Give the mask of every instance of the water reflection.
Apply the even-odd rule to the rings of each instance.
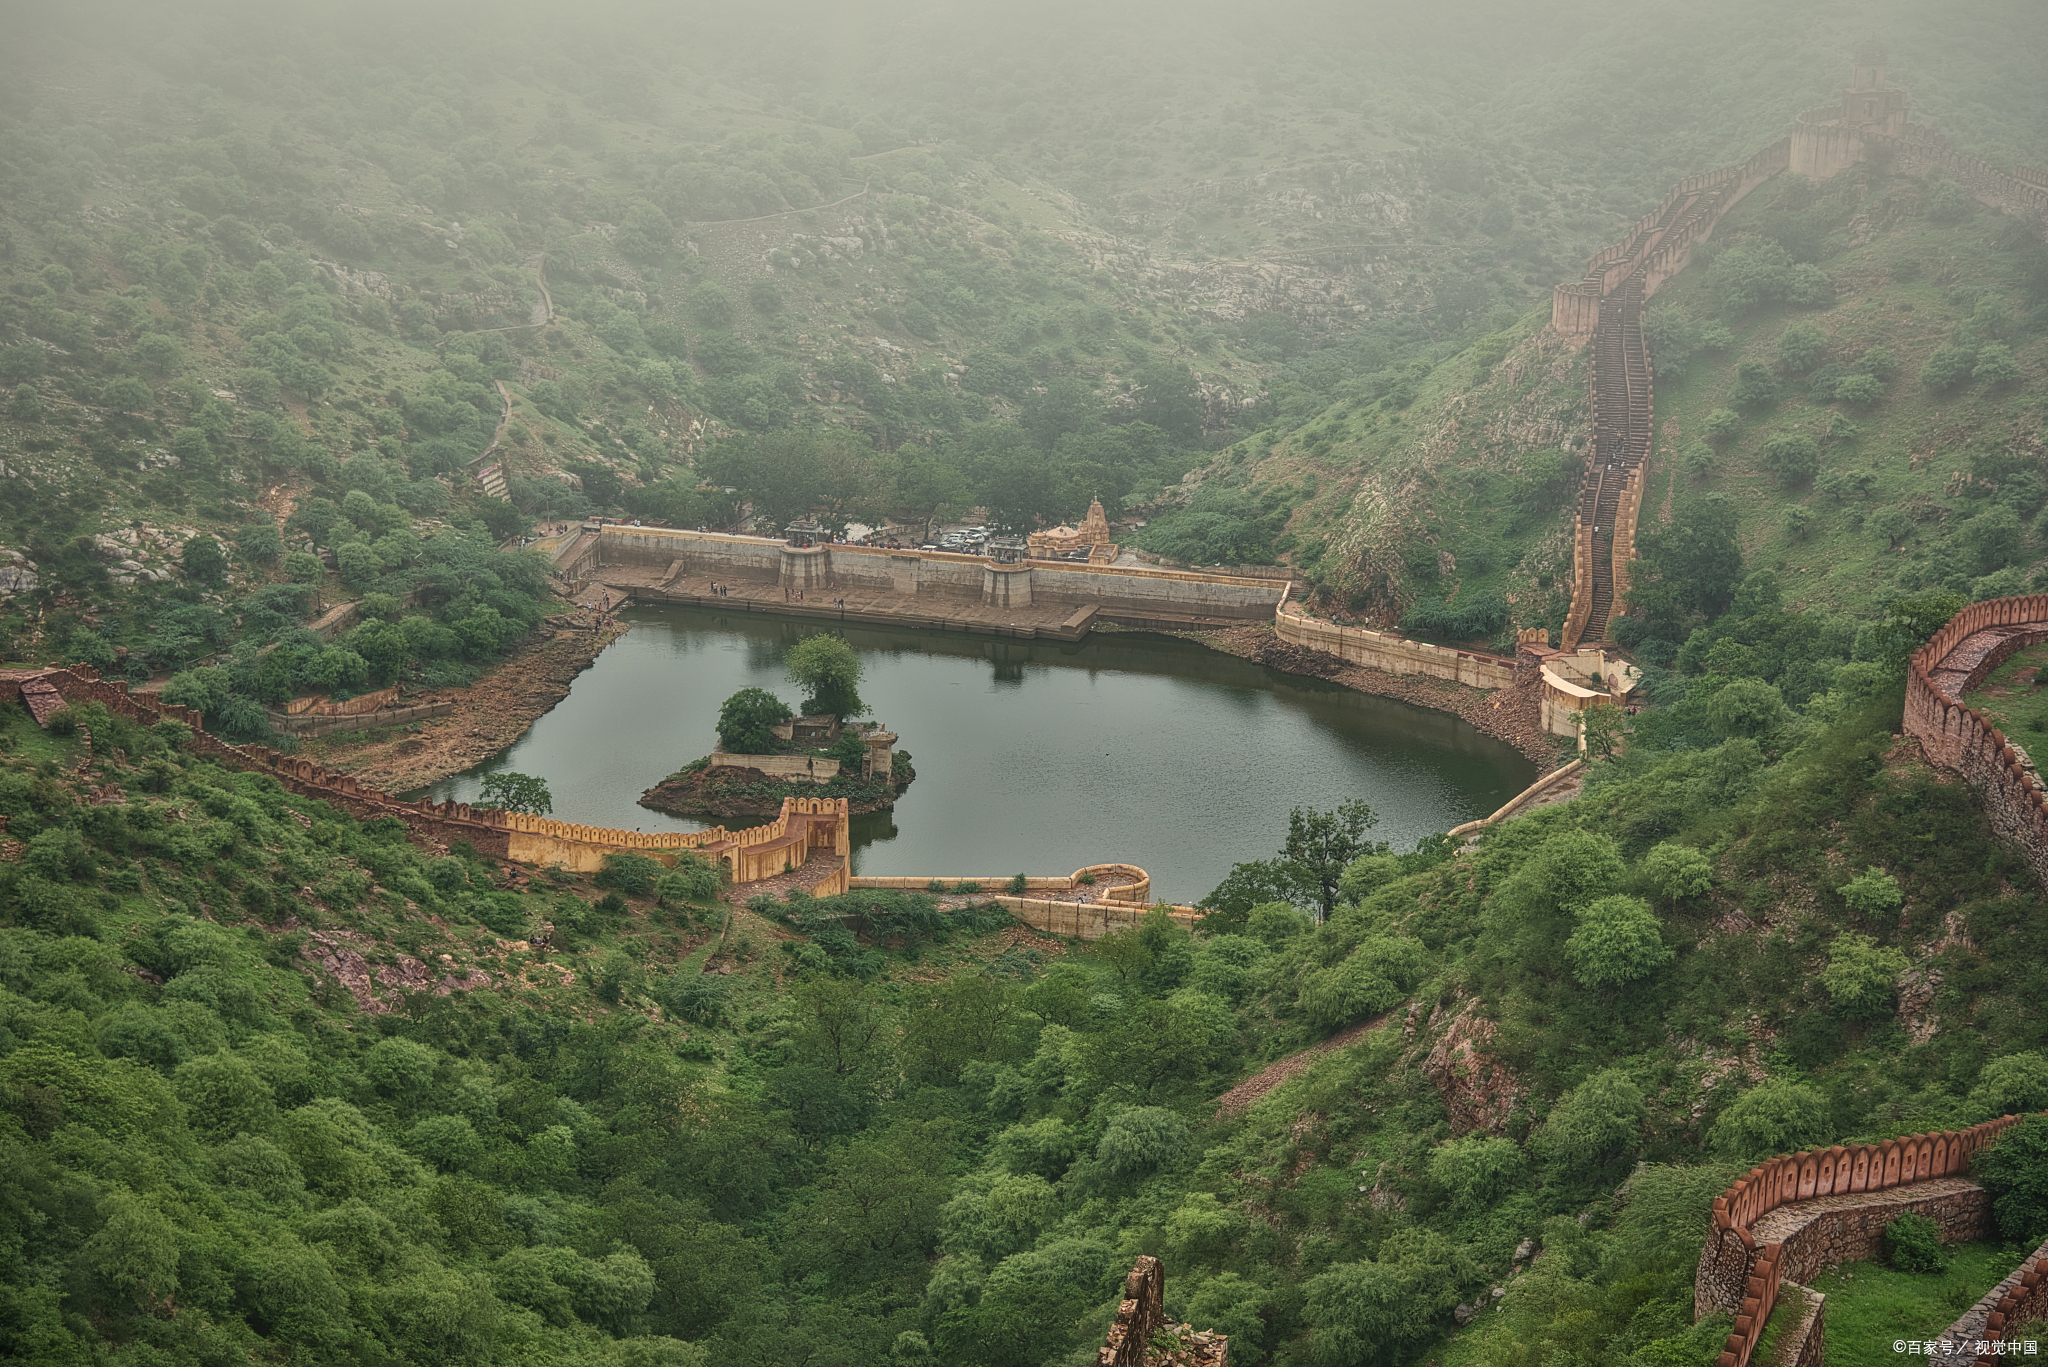
[[[1090,861],[1127,860],[1151,869],[1159,893],[1183,901],[1201,896],[1239,860],[1270,856],[1284,836],[1288,808],[1364,797],[1382,816],[1376,835],[1404,848],[1419,836],[1490,811],[1535,776],[1530,762],[1456,718],[1276,671],[1172,637],[1112,634],[1077,643],[1023,642],[927,631],[848,626],[843,634],[866,657],[865,697],[915,758],[919,777],[895,810],[855,819],[855,867],[860,873],[977,876],[1066,871]],[[711,747],[718,704],[733,691],[753,684],[801,702],[781,674],[781,651],[821,625],[724,610],[634,607],[624,614],[635,627],[575,683],[572,694],[500,757],[432,788],[433,797],[473,798],[485,773],[504,767],[548,778],[558,814],[579,821],[649,830],[703,826],[636,806],[639,793]]]

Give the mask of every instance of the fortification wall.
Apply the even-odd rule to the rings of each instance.
[[[1957,1362],[1973,1360],[1990,1367],[1998,1357],[2011,1356],[1993,1347],[1984,1352],[1979,1346],[1997,1344],[2019,1326],[2048,1317],[2048,1240],[2044,1242],[1945,1331],[1929,1354]]]
[[[596,871],[607,854],[633,852],[673,865],[682,849],[705,849],[730,865],[736,882],[755,881],[781,871],[790,860],[800,865],[811,849],[829,846],[843,861],[850,850],[846,799],[786,798],[776,821],[734,832],[720,827],[695,833],[625,831],[455,803],[407,803],[325,767],[260,746],[232,746],[206,732],[200,714],[188,708],[130,696],[126,684],[105,682],[88,666],[45,671],[11,689],[16,696],[33,683],[46,683],[68,703],[98,702],[114,712],[149,726],[168,719],[192,727],[192,750],[238,770],[268,774],[291,791],[338,806],[363,821],[389,817],[404,823],[409,836],[425,846],[442,847],[462,839],[486,856],[544,865],[561,864],[577,872]]]
[[[1345,626],[1313,619],[1290,605],[1283,605],[1275,615],[1275,632],[1284,642],[1334,655],[1348,662],[1397,674],[1436,677],[1483,689],[1505,688],[1514,684],[1515,662],[1510,658],[1434,645],[1364,628]]]
[[[1973,1182],[1945,1181],[1966,1171],[1973,1156],[2019,1119],[2009,1115],[1958,1131],[1916,1135],[1870,1144],[1777,1156],[1754,1168],[1715,1200],[1695,1280],[1696,1319],[1724,1309],[1735,1312],[1735,1325],[1719,1358],[1719,1367],[1748,1367],[1753,1349],[1784,1287],[1843,1261],[1867,1258],[1876,1250],[1885,1223],[1907,1211],[1924,1214],[1942,1226],[1945,1241],[1982,1237],[1989,1212],[1988,1202]],[[1772,1225],[1770,1215],[1800,1203],[1811,1203]],[[1904,1189],[1930,1183],[1918,1193]]]
[[[1981,797],[1992,830],[2019,851],[2039,877],[2048,882],[2048,794],[2030,756],[1961,699],[2015,651],[2048,639],[2048,595],[2037,594],[1972,604],[1945,625],[1909,661],[1903,729],[1918,739],[1931,761],[1958,771]],[[1971,651],[1962,668],[1943,668],[1971,637],[1994,631],[1999,637],[1982,650]]]

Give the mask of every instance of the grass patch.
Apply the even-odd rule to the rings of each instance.
[[[2041,686],[2048,678],[2038,671],[2048,667],[2048,643],[2020,651],[1985,678],[1980,688],[1966,695],[1965,701],[1988,717],[2001,731],[2024,744],[2031,744],[2035,736],[2048,737],[2048,690]]]
[[[1946,1272],[1939,1274],[1907,1274],[1878,1263],[1851,1263],[1817,1277],[1813,1287],[1826,1296],[1826,1356],[1830,1367],[1869,1367],[1898,1361],[1892,1346],[1895,1340],[1935,1338],[2013,1269],[2022,1254],[1998,1244],[1971,1243],[1953,1246],[1954,1258]]]

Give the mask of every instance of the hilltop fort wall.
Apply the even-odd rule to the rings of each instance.
[[[2021,853],[2038,876],[2048,882],[2048,794],[2028,752],[2003,734],[1990,720],[1962,699],[2016,651],[2048,639],[2048,595],[2037,594],[1973,604],[1961,611],[1909,660],[1903,729],[1918,739],[1930,760],[1960,773],[1982,799],[1990,828]]]

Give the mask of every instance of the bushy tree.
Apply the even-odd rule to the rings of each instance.
[[[2007,1239],[2032,1247],[2048,1235],[2048,1117],[2030,1115],[2003,1131],[1991,1147],[1972,1156],[1972,1173],[1993,1196],[1993,1210],[2001,1232]]]
[[[1322,914],[1326,916],[1335,909],[1344,870],[1358,858],[1375,847],[1365,839],[1365,832],[1377,823],[1377,817],[1368,803],[1356,799],[1343,802],[1334,811],[1324,812],[1302,807],[1292,808],[1282,857],[1294,870],[1299,881],[1312,890]]]
[[[1835,1132],[1825,1097],[1813,1087],[1786,1079],[1771,1079],[1742,1094],[1719,1116],[1707,1134],[1709,1148],[1722,1157],[1740,1163],[1755,1162],[1770,1156],[1814,1147],[1831,1142]]]
[[[1879,944],[1869,937],[1846,930],[1830,944],[1827,963],[1819,975],[1820,984],[1840,1011],[1852,1017],[1875,1016],[1889,1011],[1893,1004],[1897,977],[1907,969],[1909,961],[1901,951]]]
[[[1581,985],[1594,988],[1622,985],[1644,977],[1672,961],[1676,952],[1662,944],[1660,925],[1650,907],[1638,898],[1618,895],[1596,899],[1577,912],[1577,927],[1564,947]]]
[[[545,780],[535,776],[506,771],[489,774],[483,780],[478,800],[480,804],[506,811],[535,815],[546,815],[552,812],[552,798]]]
[[[867,709],[857,693],[864,668],[858,654],[844,638],[836,635],[820,633],[805,638],[790,648],[785,657],[785,671],[790,680],[805,691],[803,707],[806,714],[827,713],[842,717],[858,716]]]
[[[1708,720],[1717,733],[1727,738],[1765,738],[1790,719],[1791,714],[1776,686],[1755,678],[1739,678],[1730,681],[1713,694],[1707,705]]]
[[[1966,1099],[1975,1119],[2048,1110],[2048,1058],[2037,1052],[2030,1051],[2005,1056],[1994,1060],[1983,1068]]]
[[[1819,468],[1819,447],[1814,438],[1803,432],[1776,433],[1765,441],[1762,462],[1788,486],[1803,484],[1811,480]]]
[[[227,558],[213,537],[202,534],[186,539],[181,550],[181,566],[190,582],[209,588],[218,588],[226,585],[228,565]]]
[[[720,749],[726,753],[743,754],[773,753],[780,743],[772,728],[790,720],[792,714],[786,704],[772,694],[758,687],[748,687],[740,690],[727,698],[721,706],[717,726]]]

